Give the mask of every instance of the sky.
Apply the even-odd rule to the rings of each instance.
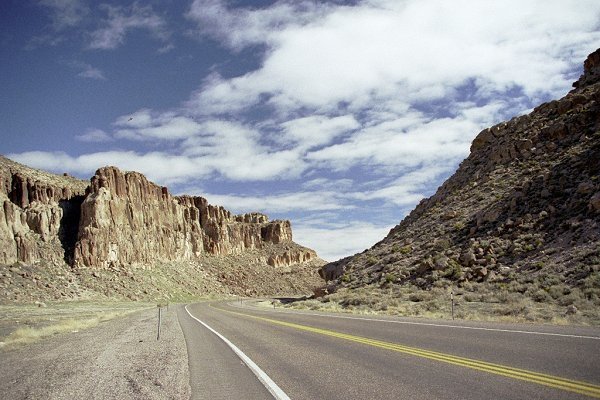
[[[295,241],[316,250],[322,258],[331,261],[365,250],[381,239],[424,198],[432,195],[469,153],[470,142],[484,128],[529,111],[539,103],[564,96],[581,73],[584,58],[600,45],[600,2],[596,0],[359,0],[350,1],[194,0],[105,1],[77,0],[1,0],[0,5],[0,153],[29,166],[89,179],[100,166],[112,165],[144,173],[153,182],[168,187],[172,193],[199,195],[238,214],[257,210],[275,219],[291,219]]]

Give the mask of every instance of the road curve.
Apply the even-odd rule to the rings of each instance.
[[[229,340],[255,363],[290,399],[397,399],[401,398],[422,399],[585,399],[600,397],[600,329],[438,321],[385,317],[363,317],[269,309],[233,302],[205,302],[187,306],[188,313],[182,308],[178,314],[187,342],[193,398],[231,398],[266,399],[273,398],[270,392],[222,340],[193,318],[197,318]]]

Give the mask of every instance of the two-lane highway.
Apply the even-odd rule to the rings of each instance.
[[[410,319],[386,317],[371,317],[276,310],[240,305],[236,302],[195,303],[179,310],[180,321],[187,341],[193,398],[249,398],[334,399],[568,399],[600,398],[600,329],[590,328],[508,325]]]

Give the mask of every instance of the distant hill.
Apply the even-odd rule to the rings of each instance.
[[[216,294],[262,295],[280,293],[308,293],[318,281],[317,267],[324,264],[314,251],[292,242],[291,222],[282,220],[270,221],[266,215],[256,213],[234,215],[222,207],[210,205],[203,197],[174,196],[165,188],[148,181],[143,175],[135,172],[123,172],[114,167],[100,168],[89,182],[36,170],[0,156],[0,298],[2,302],[54,299],[59,300],[83,298],[123,298],[138,299],[188,297]]]
[[[588,56],[584,66],[584,73],[574,85],[575,89],[559,100],[542,104],[528,115],[520,116],[482,131],[473,141],[470,155],[432,197],[424,200],[380,242],[364,252],[324,266],[320,273],[329,283],[328,292],[339,291],[323,300],[341,302],[343,307],[361,304],[369,308],[388,307],[376,298],[408,298],[412,292],[414,303],[444,297],[449,301],[451,289],[465,302],[488,302],[505,305],[497,314],[533,315],[534,311],[508,306],[512,304],[548,305],[560,315],[597,319],[600,299],[600,49]],[[435,312],[439,307],[432,303],[431,308]]]

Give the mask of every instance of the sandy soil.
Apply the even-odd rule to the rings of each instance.
[[[162,311],[161,339],[157,341],[157,309],[148,309],[120,318],[104,322],[97,326],[86,330],[57,335],[33,344],[0,350],[0,392],[5,399],[190,399],[188,363],[186,345],[176,314],[176,305]]]

